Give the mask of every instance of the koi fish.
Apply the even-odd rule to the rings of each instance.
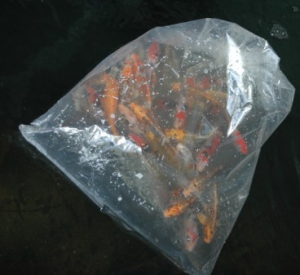
[[[144,65],[143,63],[137,54],[133,53],[131,56],[133,63],[132,74],[133,72],[134,79],[139,88],[141,88],[145,95],[147,104],[147,108],[150,108],[151,106],[151,93],[149,85],[145,75],[144,74],[143,69]]]
[[[147,78],[150,84],[152,90],[156,85],[157,81],[157,77],[155,69],[159,62],[159,58],[160,54],[161,53],[159,44],[157,42],[153,42],[149,47],[148,52],[148,62],[149,66],[147,70]]]
[[[177,142],[183,142],[185,143],[194,145],[200,142],[206,141],[208,140],[214,135],[215,131],[212,131],[208,134],[203,136],[201,135],[191,134],[181,129],[166,129],[165,131],[166,137],[167,137]]]
[[[90,104],[94,104],[95,103],[97,98],[97,94],[96,90],[92,87],[91,86],[87,86],[86,89],[88,93],[88,100]]]
[[[118,109],[120,113],[124,115],[126,119],[129,123],[129,130],[135,134],[141,136],[144,134],[144,126],[143,124],[138,122],[137,118],[133,112],[127,107],[121,103],[118,105]]]
[[[154,123],[152,121],[149,117],[147,113],[146,109],[145,109],[141,106],[133,102],[131,103],[130,104],[130,108],[131,108],[133,112],[137,117],[140,121],[150,125],[154,127]]]
[[[176,148],[180,157],[180,159],[182,159],[185,166],[188,167],[193,166],[194,162],[194,159],[192,154],[188,147],[181,143],[178,143],[176,146]]]
[[[182,193],[183,193],[184,196],[187,197],[191,196],[194,192],[199,192],[203,190],[205,186],[206,185],[204,185],[207,179],[207,177],[199,177],[192,180],[191,181],[188,187],[185,188]]]
[[[160,133],[162,132],[158,129],[158,128],[150,118],[148,114],[148,112],[145,108],[140,105],[137,104],[133,102],[129,105],[131,109],[136,116],[139,121],[147,124],[150,125],[156,130]]]
[[[186,112],[181,110],[182,111],[177,112],[176,114],[176,118],[181,119],[179,120],[185,121],[187,116]]]
[[[242,136],[240,132],[241,131],[235,130],[233,133],[233,137],[235,144],[239,151],[243,154],[247,154],[248,152],[248,148],[247,144],[245,140]]]
[[[181,111],[177,112],[175,116],[174,127],[176,129],[183,129],[185,128],[186,120],[187,116],[185,111]]]
[[[212,203],[208,204],[205,205],[203,213],[199,213],[198,212],[197,217],[199,221],[203,226],[204,236],[203,240],[205,241],[203,242],[209,243],[211,242],[215,234],[216,225],[217,217],[217,208],[218,200],[216,184],[215,182],[212,187],[211,194],[211,199]]]
[[[146,78],[145,66],[142,61],[136,53],[133,53],[132,55],[125,60],[124,65],[121,71],[120,76],[120,82],[122,83],[122,87],[123,91],[122,90],[123,101],[126,95],[127,97],[129,92],[129,94],[130,94],[132,87],[135,86],[137,91],[142,91],[145,95],[146,97],[147,107],[151,106],[151,102],[150,89],[148,82]]]
[[[186,92],[182,91],[182,86],[180,82],[173,82],[172,85],[172,90],[178,92],[180,92],[178,103],[177,103],[175,111],[175,118],[174,123],[173,125],[175,129],[185,129],[186,125],[187,114],[186,111],[186,100],[185,93]]]
[[[101,84],[105,84],[104,94],[100,99],[102,107],[103,108],[106,119],[110,127],[111,131],[113,135],[118,135],[118,131],[115,125],[115,120],[118,102],[119,96],[119,90],[118,81],[113,77],[106,73],[102,75],[100,82]]]
[[[177,216],[181,214],[185,211],[188,206],[194,202],[196,198],[194,197],[192,197],[187,200],[182,201],[175,204],[165,210],[164,211],[163,213],[165,218],[168,218]]]
[[[136,125],[137,121],[137,118],[136,117],[130,109],[123,104],[121,102],[118,106],[118,109],[120,113],[124,115],[126,119],[130,124],[131,125]]]
[[[148,59],[150,64],[154,66],[155,65],[158,63],[159,56],[161,51],[160,50],[159,44],[157,42],[153,42],[149,47],[148,52]]]
[[[219,91],[208,90],[210,91],[198,91],[198,95],[199,95],[207,100],[213,104],[219,107],[224,108],[226,105],[227,98],[227,94]]]
[[[183,192],[182,192],[185,197],[189,197],[193,194],[201,192],[209,185],[208,180],[214,176],[223,166],[221,165],[215,168],[207,174],[203,176],[200,176],[191,180],[190,184],[185,188],[184,188]]]
[[[217,133],[212,140],[211,145],[211,146],[201,150],[200,151],[198,155],[198,161],[196,165],[196,169],[201,173],[208,164],[211,157],[217,150],[221,142],[221,134],[222,133],[218,132]]]
[[[153,127],[148,125],[148,127],[146,127],[146,138],[149,145],[152,150],[164,160],[170,164],[175,168],[177,169],[181,169],[182,168],[178,159],[178,153],[176,149],[170,144],[166,138],[158,132]]]
[[[192,88],[187,89],[193,93],[199,95],[205,99],[209,101],[216,106],[222,109],[224,109],[226,105],[227,98],[227,94],[219,91],[203,91]],[[239,151],[243,154],[247,154],[248,152],[248,148],[247,143],[240,132],[241,131],[235,130],[233,133],[233,138],[235,145]],[[227,121],[231,121],[227,114],[225,114]]]
[[[127,58],[125,61],[124,66],[121,72],[121,78],[126,81],[127,81],[133,76],[132,67],[132,63],[131,59]]]
[[[186,213],[184,217],[183,216],[184,222],[184,238],[183,240],[185,248],[187,251],[191,252],[195,249],[194,248],[196,245],[199,238],[198,223],[196,214],[192,213]]]
[[[138,146],[142,148],[142,149],[147,147],[148,145],[145,139],[140,136],[136,135],[132,133],[131,132],[128,136],[130,140],[131,140]]]
[[[179,101],[176,107],[175,120],[173,125],[175,129],[184,129],[186,126],[187,113],[186,112],[186,99],[184,95],[182,93],[179,98]]]

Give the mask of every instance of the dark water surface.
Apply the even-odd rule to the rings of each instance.
[[[27,124],[45,112],[63,95],[67,92],[98,63],[121,46],[154,27],[208,17],[214,17],[235,22],[252,32],[268,40],[281,59],[281,69],[296,88],[296,93],[292,112],[262,148],[249,197],[217,261],[213,274],[300,274],[300,100],[298,90],[300,86],[300,1],[259,0],[165,1],[132,0],[128,1],[84,0],[7,0],[0,3],[0,28],[1,32],[0,55],[0,224],[0,274],[110,274],[152,274],[182,274],[170,262],[135,238],[127,234],[106,216],[52,166],[22,139],[16,127],[20,124]]]

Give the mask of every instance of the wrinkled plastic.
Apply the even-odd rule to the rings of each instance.
[[[289,113],[295,90],[279,69],[279,59],[266,41],[232,23],[214,19],[207,19],[153,29],[120,49],[105,59],[45,114],[28,126],[20,125],[23,136],[56,165],[92,200],[106,213],[156,247],[179,267],[190,274],[210,274],[220,251],[235,222],[248,194],[261,146]]]

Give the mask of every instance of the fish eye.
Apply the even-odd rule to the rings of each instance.
[[[206,157],[208,157],[208,153],[205,149],[203,152],[203,155]]]

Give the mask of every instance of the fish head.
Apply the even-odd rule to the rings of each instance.
[[[194,214],[189,213],[184,216],[184,229],[183,240],[185,248],[187,251],[192,252],[194,249],[197,243],[199,238],[199,234],[197,222],[197,218],[195,214]]]

